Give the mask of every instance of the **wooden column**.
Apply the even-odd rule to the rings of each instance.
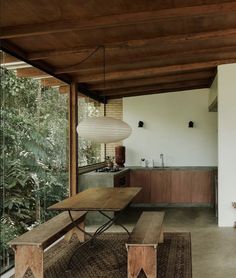
[[[77,85],[75,82],[70,85],[69,104],[69,178],[70,192],[70,196],[72,196],[78,193],[78,137],[77,133],[76,128],[78,124],[78,102],[77,89]]]

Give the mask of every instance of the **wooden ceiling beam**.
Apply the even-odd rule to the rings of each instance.
[[[21,68],[16,70],[18,78],[19,77],[23,77],[40,78],[45,78],[49,75],[43,71],[42,71],[37,68],[32,67],[28,68]]]
[[[101,96],[100,92],[98,91],[92,91],[87,88],[87,86],[80,84],[78,84],[78,93],[81,93],[86,96],[95,100],[96,101],[97,101],[101,103],[106,104],[107,101],[105,96]]]
[[[70,79],[67,75],[60,75],[60,77],[55,76],[54,71],[56,70],[48,64],[43,61],[36,61],[38,62],[33,61],[29,61],[27,58],[27,54],[20,48],[9,42],[5,40],[1,40],[0,46],[3,51],[15,57],[20,60],[25,62],[37,68],[42,71],[43,71],[47,74],[57,78],[68,84],[70,84],[71,80]]]
[[[64,21],[48,22],[41,23],[16,26],[3,26],[1,29],[0,39],[6,39],[47,34],[71,31],[76,30],[89,30],[93,29],[117,27],[130,25],[134,25],[160,21],[178,17],[190,17],[208,15],[212,15],[232,12],[236,10],[236,2],[234,1],[232,2],[216,4],[209,4],[193,6],[183,7],[177,7],[169,9],[157,10],[140,12],[123,14],[118,14],[96,17],[89,19],[80,19]]]
[[[145,78],[130,80],[123,80],[111,82],[106,82],[106,84],[105,93],[107,90],[120,89],[127,89],[131,87],[143,86],[148,85],[154,85],[168,83],[174,83],[178,81],[198,80],[206,78],[211,78],[215,77],[215,72],[212,70],[202,70],[204,71],[197,72],[193,72],[187,73],[189,72],[179,74],[179,73],[173,75],[161,76],[157,76],[149,78]],[[95,84],[90,86],[91,91],[92,90],[103,90],[104,92],[104,84],[102,83],[100,84]]]
[[[236,28],[231,28],[233,29],[215,30],[187,34],[169,35],[151,38],[139,39],[133,39],[121,41],[117,41],[116,39],[105,45],[107,51],[118,50],[121,48],[135,48],[144,47],[152,45],[156,45],[166,43],[183,43],[187,41],[191,41],[218,38],[231,37],[236,35]],[[63,55],[72,54],[76,53],[85,54],[85,55],[91,53],[95,49],[95,45],[82,45],[82,46],[71,48],[57,49],[53,49],[42,51],[29,53],[26,58],[31,61],[45,59]]]
[[[124,90],[125,89],[117,89],[106,91],[101,94],[101,96],[106,96],[123,95],[121,94],[129,95],[130,93],[145,92],[157,90],[175,88],[187,86],[196,86],[200,84],[204,84],[208,85],[209,83],[209,79],[207,78],[203,79],[195,80],[182,81],[178,81],[171,83],[159,84],[155,84],[144,86],[138,86],[132,87],[128,89]]]
[[[201,84],[190,86],[185,85],[185,86],[174,87],[167,89],[158,89],[154,90],[130,93],[131,94],[124,94],[107,96],[107,100],[112,99],[117,99],[125,97],[131,97],[147,95],[165,93],[176,92],[181,91],[185,91],[197,89],[209,88],[207,84],[203,83],[205,84]]]
[[[60,86],[66,86],[67,84],[60,80],[53,77],[49,77],[51,78],[43,78],[40,80],[42,85],[47,87]]]
[[[147,68],[143,68],[131,70],[127,70],[110,72],[106,73],[106,81],[117,80],[121,80],[141,78],[150,77],[160,74],[165,75],[176,72],[180,72],[192,70],[201,70],[208,69],[213,67],[217,67],[218,65],[230,63],[234,63],[236,62],[236,58],[232,58],[230,59],[213,60],[209,61],[192,63],[184,64],[178,64],[167,66],[155,67]],[[89,83],[101,81],[103,80],[103,78],[102,74],[90,74],[92,75],[79,76],[77,80],[78,82],[82,82]]]
[[[190,58],[202,55],[210,55],[214,54],[223,53],[231,58],[235,57],[236,59],[236,45],[231,45],[233,46],[211,48],[197,49],[180,51],[176,53],[177,52],[170,52],[162,53],[154,55],[151,55],[147,57],[146,56],[141,59],[135,60],[132,63],[132,65],[136,65],[137,63],[137,67],[143,67],[142,62],[145,62],[145,64],[149,63],[150,67],[152,66],[151,63],[153,64],[157,60],[175,59],[177,57],[175,56],[180,57],[180,56],[185,57],[189,56]],[[101,66],[96,68],[92,67],[91,68],[81,69],[79,68],[80,64],[78,65],[67,66],[62,68],[62,67],[55,70],[55,74],[71,73],[78,72],[78,74],[84,74],[89,75],[91,70],[93,72],[97,71],[100,73],[103,68],[103,64],[101,62]],[[110,63],[108,68],[112,71],[115,66],[116,70],[118,68],[126,68],[124,67],[128,64],[120,64],[116,63],[112,64]]]
[[[56,76],[54,72],[55,70],[50,66],[46,63],[42,61],[29,61],[27,60],[27,56],[24,51],[23,52],[20,48],[9,42],[4,40],[1,40],[1,44],[0,45],[2,50],[7,53],[17,58],[18,59],[30,64],[31,65],[36,68],[35,70],[39,73],[45,75],[39,75],[41,76],[45,76],[49,75],[58,79],[62,81],[67,84],[69,84],[72,82],[72,78],[67,75],[63,74],[59,76]],[[97,95],[92,92],[91,91],[80,84],[78,86],[78,90],[89,97],[94,99],[95,100],[103,103],[107,101],[103,98],[101,98]],[[20,69],[21,71],[30,69],[32,68],[28,68],[26,69]],[[34,73],[32,73],[31,78],[33,74]]]

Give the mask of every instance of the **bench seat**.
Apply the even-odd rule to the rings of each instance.
[[[24,275],[28,268],[30,268],[35,278],[43,278],[43,250],[49,246],[54,242],[59,239],[64,235],[66,240],[69,241],[74,233],[75,233],[80,241],[84,241],[84,235],[79,229],[75,228],[69,216],[69,212],[63,212],[48,221],[42,224],[18,237],[14,239],[8,243],[15,251],[15,278],[20,278],[24,277]],[[87,211],[72,211],[71,214],[74,221],[78,226],[84,229],[84,221]]]
[[[131,234],[126,244],[128,255],[128,263],[127,261],[128,269],[128,278],[137,278],[142,268],[148,278],[157,278],[157,247],[158,243],[163,242],[163,230],[164,212],[149,211],[147,212],[143,212]]]

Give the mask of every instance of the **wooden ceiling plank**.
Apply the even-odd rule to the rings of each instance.
[[[42,61],[38,61],[34,62],[30,61],[30,63],[27,59],[27,56],[24,51],[23,51],[18,47],[4,40],[2,40],[0,46],[1,44],[1,50],[11,55],[16,57],[18,59],[30,64],[31,65],[40,71],[41,71],[43,75],[44,73],[46,74],[42,76],[47,76],[47,74],[60,80],[68,84],[72,83],[72,79],[68,76],[66,75],[62,75],[58,76],[54,74],[54,69],[46,63]],[[88,89],[83,87],[84,86],[79,85],[78,88],[79,91],[91,98],[102,103],[106,101],[104,98],[101,98],[97,95],[92,92]],[[24,70],[26,69],[22,69],[20,70]]]
[[[39,69],[40,70],[45,72],[45,73],[57,78],[68,84],[70,84],[70,80],[67,75],[60,75],[60,77],[55,76],[54,71],[55,71],[51,66],[46,63],[42,61],[32,62],[33,61],[28,61],[27,56],[27,55],[23,50],[11,43],[5,40],[1,40],[1,42],[0,46],[3,51],[15,57],[20,60],[25,62]]]
[[[43,78],[40,80],[42,85],[47,87],[60,86],[66,86],[66,84],[62,81],[53,77],[49,77],[51,78]]]
[[[19,77],[23,77],[40,78],[45,78],[49,76],[46,72],[45,74],[45,72],[33,67],[29,68],[24,68],[18,69],[16,70],[18,78]]]
[[[180,91],[185,91],[197,89],[209,88],[208,84],[201,84],[192,86],[176,87],[175,89],[175,87],[168,89],[164,89],[156,90],[158,89],[151,91],[146,91],[138,92],[127,94],[123,94],[117,95],[107,96],[107,100],[112,99],[117,99],[125,97],[131,97],[147,95],[155,94],[166,93],[172,93]]]
[[[168,52],[153,56],[145,57],[141,60],[141,59],[138,60],[138,64],[135,60],[132,64],[136,64],[141,67],[141,61],[149,61],[162,60],[174,58],[177,56],[189,56],[193,55],[194,57],[198,55],[221,53],[228,54],[231,58],[235,57],[236,59],[236,45],[232,45],[232,46],[223,47],[209,48],[189,50],[186,50],[175,53],[176,52]],[[101,67],[97,68],[88,68],[84,70],[79,70],[78,65],[68,66],[55,70],[55,74],[72,73],[74,72],[83,73],[83,71],[89,75],[89,70],[101,72],[103,65],[101,62]],[[115,64],[116,68],[118,67],[125,68],[125,64]],[[109,66],[110,70],[112,70],[112,66],[110,63]]]
[[[145,78],[130,80],[123,80],[112,82],[106,82],[106,86],[105,91],[107,90],[118,89],[124,89],[128,88],[133,87],[148,85],[154,85],[168,83],[173,83],[179,80],[181,81],[196,80],[202,79],[205,78],[213,78],[214,74],[213,70],[207,70],[209,71],[202,70],[204,71],[197,72],[193,72],[187,73],[189,72],[179,74],[163,76],[157,76],[149,78]],[[92,90],[103,90],[104,92],[104,84],[102,83],[100,84],[95,84],[90,86],[91,91]]]
[[[199,79],[184,81],[178,81],[171,83],[159,84],[155,84],[144,86],[136,86],[125,90],[121,89],[117,89],[106,91],[102,93],[101,92],[101,96],[110,96],[126,94],[134,93],[139,92],[144,92],[156,90],[173,88],[182,87],[187,85],[189,86],[193,86],[201,84],[205,84],[208,85],[209,83],[209,78],[204,78],[206,79]]]
[[[90,19],[73,20],[52,22],[46,22],[38,24],[15,26],[5,26],[1,28],[1,32],[0,39],[6,39],[20,37],[31,36],[54,33],[70,31],[75,30],[88,30],[102,28],[108,28],[122,26],[142,24],[152,22],[156,22],[172,18],[189,16],[188,17],[219,14],[231,12],[236,11],[236,1],[226,3],[213,4],[184,7],[177,7],[169,9],[139,12],[137,13],[120,14],[110,15],[92,18]]]
[[[160,74],[166,75],[175,72],[179,72],[193,70],[201,70],[208,69],[212,67],[217,67],[218,65],[230,63],[234,63],[236,62],[236,58],[232,58],[230,59],[215,60],[209,61],[192,63],[184,64],[178,64],[174,65],[157,67],[147,68],[143,68],[132,70],[117,71],[111,72],[106,73],[106,79],[107,81],[116,80],[124,80],[129,79],[142,78],[154,76]],[[86,83],[102,81],[104,79],[103,78],[102,74],[92,74],[88,76],[79,76],[77,79],[78,82],[86,82]]]
[[[212,39],[222,37],[222,39],[225,37],[231,37],[236,35],[236,28],[231,28],[233,29],[215,30],[187,34],[169,35],[152,38],[128,40],[120,41],[114,41],[105,45],[107,51],[118,50],[121,48],[135,48],[144,47],[152,45],[156,45],[163,42],[168,43],[183,43],[187,41],[191,41],[208,39]],[[93,45],[78,46],[80,47],[57,49],[53,49],[42,51],[36,52],[32,52],[27,55],[27,59],[31,61],[50,58],[53,57],[68,54],[80,53],[83,54],[89,53],[94,50],[95,46]]]

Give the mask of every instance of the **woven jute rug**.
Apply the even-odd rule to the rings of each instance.
[[[101,236],[94,242],[93,247],[87,244],[78,249],[80,244],[77,240],[73,240],[69,244],[63,241],[59,243],[46,252],[45,257],[45,269],[44,278],[51,278],[127,278],[127,252],[125,247],[125,243],[127,240],[127,234],[108,233]],[[158,266],[158,278],[192,278],[191,242],[190,233],[165,233],[164,243],[158,245],[158,256],[157,260]],[[142,278],[146,277],[144,273],[140,273],[138,278]],[[24,276],[28,278],[33,277],[29,272]],[[74,252],[76,252],[71,261],[70,258]]]

